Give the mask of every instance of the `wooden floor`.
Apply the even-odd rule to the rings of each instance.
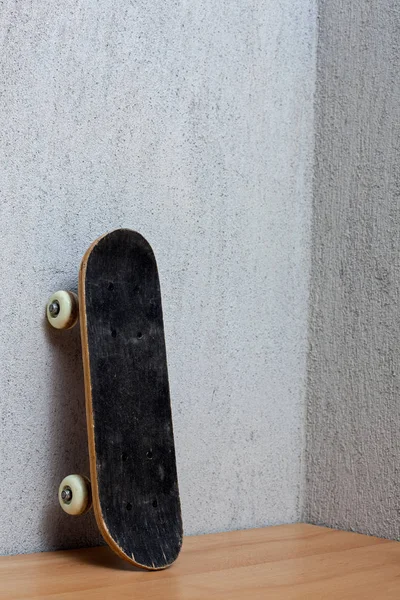
[[[400,599],[400,543],[307,525],[300,524],[185,538],[182,553],[176,564],[166,571],[150,572],[135,570],[118,558],[106,547],[82,550],[65,551],[0,558],[0,598],[16,600],[23,598],[70,600],[118,599],[151,600],[237,599],[298,600],[346,600],[383,600]]]

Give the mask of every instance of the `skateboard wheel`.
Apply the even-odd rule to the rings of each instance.
[[[48,299],[46,310],[47,318],[50,324],[57,329],[70,329],[77,323],[79,311],[78,308],[78,299],[75,293],[61,290],[56,292]]]
[[[60,485],[58,495],[60,505],[65,512],[72,515],[81,515],[87,512],[91,507],[92,503],[90,482],[87,478],[77,474],[72,474],[63,479]]]

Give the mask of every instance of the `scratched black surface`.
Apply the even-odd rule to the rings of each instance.
[[[159,280],[156,263],[151,247],[140,234],[126,229],[114,231],[101,239],[90,254],[86,270],[85,289],[89,355],[99,496],[104,521],[111,535],[123,551],[141,565],[158,568],[170,564],[178,555],[182,539],[182,526],[177,477]]]

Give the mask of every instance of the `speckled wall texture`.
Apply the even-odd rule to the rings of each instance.
[[[124,225],[142,232],[152,244],[158,258],[162,287],[179,471],[185,529],[188,534],[295,521],[300,516],[303,441],[312,167],[316,21],[314,0],[246,0],[64,1],[6,1],[1,6],[0,152],[1,250],[2,258],[0,368],[0,553],[12,553],[93,544],[100,540],[91,515],[74,519],[64,514],[56,503],[59,480],[69,472],[88,472],[80,344],[78,330],[62,333],[49,329],[43,316],[46,299],[56,288],[76,288],[79,260],[91,241],[105,231]],[[376,265],[382,287],[395,265]]]
[[[366,2],[362,0],[325,0],[320,3],[316,106],[316,168],[315,172],[310,337],[306,510],[305,517],[311,522],[396,538],[400,537],[400,236],[400,6],[394,1]]]

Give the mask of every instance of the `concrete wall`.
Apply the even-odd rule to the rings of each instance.
[[[1,15],[0,156],[2,286],[0,290],[2,329],[0,340],[0,474],[0,553],[12,553],[93,544],[99,539],[91,514],[73,521],[57,505],[57,487],[64,474],[88,471],[79,331],[60,333],[50,329],[43,318],[46,299],[55,289],[76,287],[79,260],[91,241],[106,230],[125,225],[143,233],[154,246],[161,274],[179,473],[186,534],[295,521],[299,518],[304,405],[313,115],[315,16],[313,0],[212,1],[208,0],[115,2],[111,0],[4,2]]]
[[[393,0],[366,2],[362,0],[325,0],[320,2],[316,107],[316,156],[313,225],[313,243],[308,394],[307,480],[305,518],[311,522],[396,538],[400,537],[400,317],[400,102],[400,6]]]

